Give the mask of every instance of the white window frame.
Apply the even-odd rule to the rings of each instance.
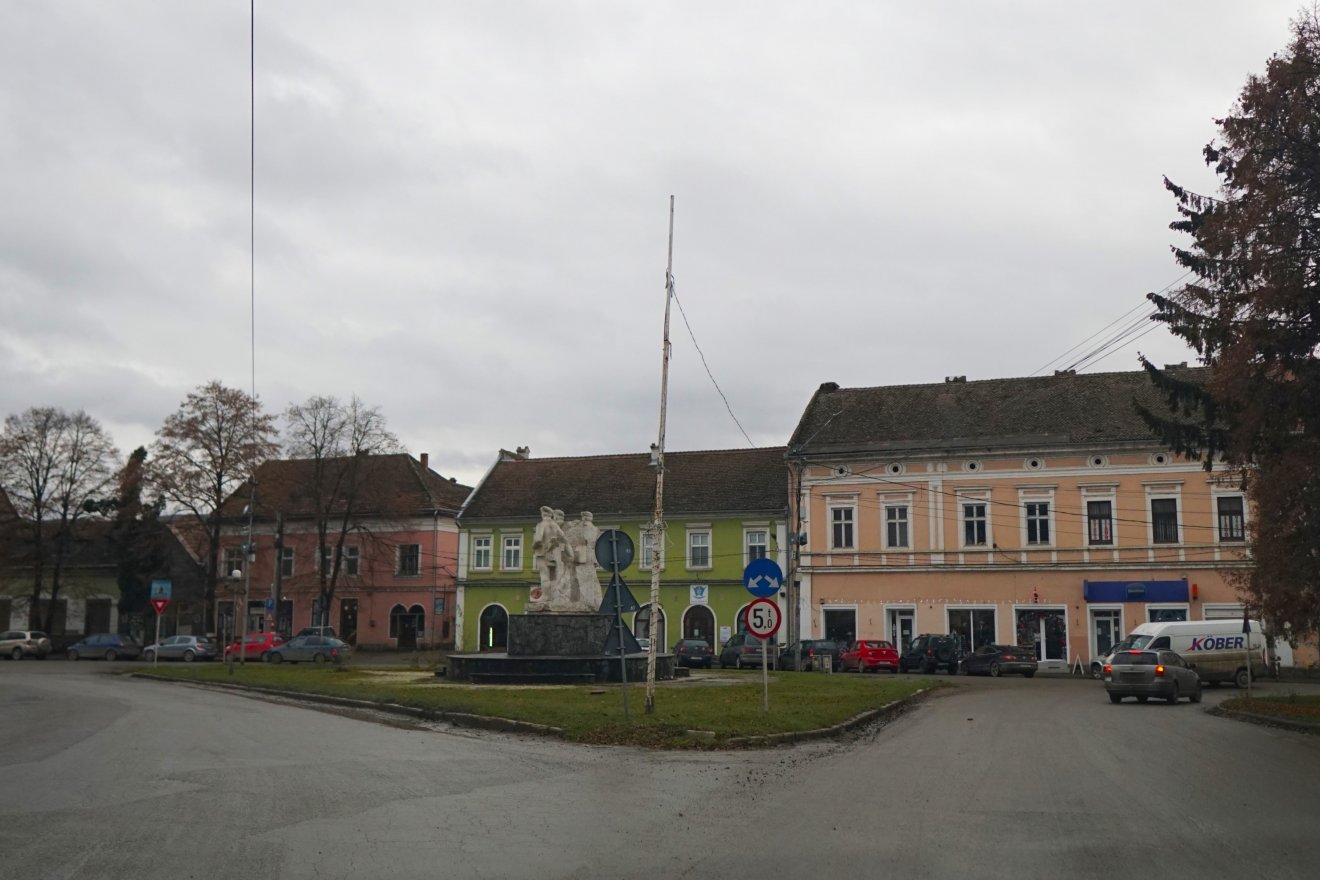
[[[1022,546],[1026,548],[1053,548],[1057,545],[1056,506],[1053,490],[1043,490],[1039,488],[1019,489],[1019,515],[1022,540]],[[1043,522],[1048,532],[1048,541],[1030,541],[1030,528],[1033,519],[1029,511],[1029,505],[1039,505],[1046,504],[1046,516],[1042,519],[1034,518],[1037,523]]]
[[[225,547],[222,554],[222,561],[223,571],[219,574],[223,578],[230,577],[234,571],[245,572],[248,564],[242,547]]]
[[[1098,651],[1095,628],[1095,617],[1098,612],[1108,615],[1116,613],[1118,622],[1118,632],[1115,637],[1115,643],[1126,637],[1126,615],[1124,606],[1120,603],[1103,603],[1087,605],[1087,622],[1088,652],[1092,660],[1101,659]]]
[[[713,537],[711,528],[707,526],[688,527],[686,533],[686,570],[709,570],[713,568]],[[706,554],[706,563],[700,565],[694,564],[693,557],[694,542],[695,538],[704,538],[705,542],[704,547]]]
[[[471,548],[471,570],[476,571],[493,571],[493,533],[486,532],[470,534]],[[485,564],[480,564],[482,549],[484,549]],[[479,542],[484,542],[484,548],[477,547]]]
[[[295,548],[288,546],[280,547],[280,556],[279,561],[281,576],[283,578],[290,578],[295,575],[296,567],[296,557]]]
[[[757,526],[743,527],[743,561],[744,567],[753,560],[751,553],[752,547],[751,536],[757,533],[765,537],[759,545],[764,551],[760,558],[771,559],[770,545],[771,531],[767,524],[766,526]]]
[[[1243,614],[1243,605],[1239,603],[1204,603],[1202,607],[1202,620],[1234,620],[1241,621]],[[1229,612],[1225,614],[1223,613],[1211,618],[1208,613],[1212,611]]]
[[[1148,543],[1153,547],[1169,547],[1180,546],[1184,544],[1184,537],[1183,533],[1185,517],[1180,492],[1154,491],[1148,489],[1146,498],[1147,528]],[[1175,506],[1176,541],[1172,542],[1166,541],[1155,542],[1155,516],[1152,504],[1157,501],[1173,501]]]
[[[857,503],[856,499],[827,501],[827,517],[829,533],[828,547],[832,551],[855,551],[857,547]],[[848,543],[844,544],[837,542],[836,526],[846,526],[848,533]],[[836,520],[836,514],[847,512],[846,523],[842,520]]]
[[[883,503],[884,518],[882,539],[884,549],[891,550],[907,550],[913,547],[912,514],[912,504],[908,501],[901,502],[889,502]],[[890,528],[891,524],[901,524],[906,538],[906,542],[896,543],[891,541]],[[891,520],[892,511],[902,511],[903,515],[901,520]]]
[[[639,525],[639,535],[637,565],[640,571],[651,571],[651,561],[650,557],[651,547],[657,535],[650,522]],[[665,568],[665,543],[662,539],[659,544],[659,567],[662,572]]]
[[[358,546],[345,544],[342,549],[340,560],[340,575],[355,577],[360,575],[360,551]],[[330,544],[325,547],[325,552],[321,559],[321,570],[329,575],[333,570],[331,563],[335,549],[334,544]]]
[[[991,508],[991,499],[989,490],[971,492],[963,491],[958,492],[956,498],[958,517],[958,532],[960,549],[969,550],[989,550],[993,549],[995,542],[993,531],[993,519],[990,514]],[[984,509],[985,538],[984,543],[970,544],[966,542],[968,518],[966,509],[968,505],[981,505]]]
[[[1117,546],[1117,530],[1115,520],[1115,496],[1091,497],[1083,495],[1084,509],[1083,524],[1083,532],[1084,546],[1090,549],[1098,548],[1107,549]],[[1090,527],[1092,519],[1090,513],[1090,507],[1091,503],[1105,503],[1109,504],[1108,524],[1109,542],[1093,541]]]
[[[951,604],[944,607],[944,634],[952,635],[951,622],[951,613],[955,611],[969,611],[969,622],[971,626],[971,634],[968,639],[969,644],[965,646],[969,653],[973,652],[982,645],[972,644],[974,638],[975,630],[975,613],[989,611],[992,615],[994,621],[992,638],[989,644],[1000,644],[998,632],[999,609],[997,605],[974,604]]]
[[[516,533],[501,533],[501,571],[522,571],[524,567],[523,535],[520,531]],[[510,554],[514,554],[515,564],[510,564]]]
[[[1184,612],[1184,620],[1191,621],[1190,608],[1189,603],[1154,603],[1145,605],[1143,622],[1153,622],[1151,616],[1151,611],[1180,610]]]

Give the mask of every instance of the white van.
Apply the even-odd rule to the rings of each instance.
[[[1207,683],[1234,682],[1239,687],[1247,687],[1247,656],[1249,652],[1252,678],[1263,678],[1267,671],[1266,641],[1259,621],[1250,621],[1249,649],[1241,620],[1221,619],[1216,620],[1158,622],[1141,624],[1133,629],[1128,638],[1131,650],[1173,650],[1193,665],[1202,681]]]

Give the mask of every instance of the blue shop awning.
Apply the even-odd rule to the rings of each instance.
[[[1186,579],[1173,580],[1129,581],[1084,581],[1083,597],[1085,601],[1110,603],[1119,602],[1151,602],[1164,603],[1187,602],[1189,598],[1189,585]]]

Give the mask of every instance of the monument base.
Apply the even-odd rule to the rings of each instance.
[[[508,644],[507,653],[511,656],[577,656],[599,654],[605,645],[611,628],[615,625],[613,615],[586,612],[564,613],[543,613],[511,615],[508,622]]]

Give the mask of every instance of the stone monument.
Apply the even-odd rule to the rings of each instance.
[[[590,511],[583,511],[579,519],[565,523],[563,512],[544,506],[540,508],[541,518],[533,534],[532,557],[540,582],[531,588],[525,610],[529,613],[547,612],[560,613],[598,613],[602,596],[593,550],[599,534]]]

